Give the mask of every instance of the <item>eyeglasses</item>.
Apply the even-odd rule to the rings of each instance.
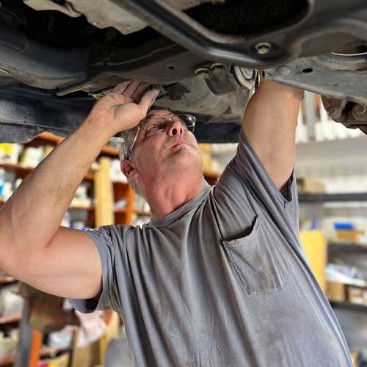
[[[166,131],[167,127],[172,125],[176,121],[180,122],[184,129],[189,131],[194,132],[196,121],[196,117],[192,115],[188,114],[176,114],[171,116],[165,117],[147,117],[138,123],[136,133],[128,150],[127,159],[131,157],[133,150],[135,146],[140,133],[144,130],[144,138],[147,139],[161,132]],[[146,127],[145,125],[149,123]]]

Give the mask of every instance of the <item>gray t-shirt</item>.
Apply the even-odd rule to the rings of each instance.
[[[199,196],[161,219],[153,219],[141,228],[130,226],[108,226],[89,232],[100,253],[103,269],[103,290],[98,300],[73,300],[74,307],[83,312],[111,308],[118,312],[124,320],[136,363],[140,367],[205,367],[302,367],[341,367],[352,366],[346,342],[332,309],[317,283],[304,256],[298,235],[298,208],[296,186],[293,178],[289,179],[287,199],[277,189],[242,132],[237,153],[213,188],[207,186]]]

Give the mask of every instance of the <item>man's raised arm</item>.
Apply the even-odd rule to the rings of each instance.
[[[250,144],[257,154],[269,175],[280,191],[283,188],[290,176],[294,167],[295,153],[295,132],[297,124],[299,110],[303,95],[303,91],[287,86],[276,83],[272,81],[262,80],[257,91],[251,99],[246,109],[243,122],[243,128],[246,136]]]
[[[137,82],[125,82],[116,87],[114,91],[98,101],[82,125],[50,154],[23,182],[19,188],[0,210],[0,269],[20,280],[46,292],[70,298],[91,298],[99,293],[101,286],[101,263],[97,250],[89,236],[82,232],[60,227],[60,223],[71,202],[75,192],[90,166],[109,139],[118,132],[135,126],[146,114],[158,93],[156,89],[148,92],[146,87]]]

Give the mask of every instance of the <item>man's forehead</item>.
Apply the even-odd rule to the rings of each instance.
[[[174,115],[173,112],[170,111],[166,109],[161,109],[157,110],[153,110],[148,113],[145,119],[146,120],[153,118],[161,117],[165,117]]]

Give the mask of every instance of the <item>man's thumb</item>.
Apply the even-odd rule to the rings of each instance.
[[[141,108],[145,110],[146,111],[150,110],[149,109],[153,104],[158,96],[160,92],[160,90],[158,89],[153,89],[144,93],[139,104]]]

